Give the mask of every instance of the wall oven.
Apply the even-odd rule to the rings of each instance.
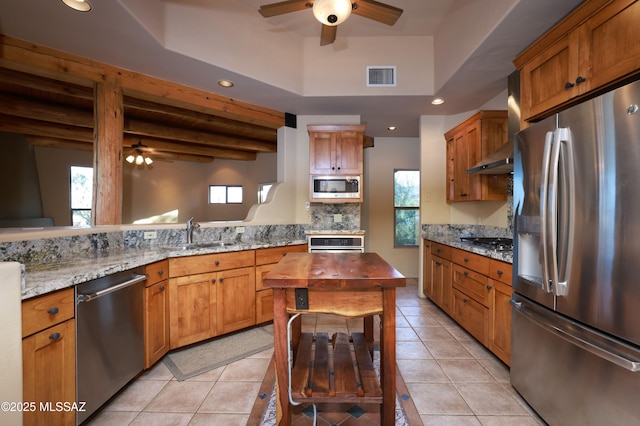
[[[311,201],[340,200],[346,201],[361,199],[361,176],[343,176],[333,175],[323,176],[311,175]]]
[[[328,234],[315,234],[307,236],[308,242],[308,253],[364,253],[364,235],[358,234],[342,234],[338,235]]]

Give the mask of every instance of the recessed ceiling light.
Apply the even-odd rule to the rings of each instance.
[[[62,0],[63,3],[68,6],[75,10],[86,12],[90,11],[92,7],[91,6],[87,1],[83,0]]]
[[[222,79],[217,82],[220,86],[228,88],[234,86],[234,84],[232,81],[224,79]]]
[[[396,126],[389,126],[387,129],[391,131],[392,131],[396,130]]]
[[[443,99],[439,98],[436,98],[431,101],[431,103],[434,105],[440,105],[444,103],[445,101]]]

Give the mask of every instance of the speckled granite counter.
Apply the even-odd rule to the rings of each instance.
[[[144,248],[133,248],[107,251],[100,254],[86,255],[44,263],[30,264],[25,264],[24,283],[22,290],[22,300],[39,295],[65,288],[122,271],[142,266],[172,257],[189,256],[212,253],[229,252],[299,244],[306,244],[306,240],[284,240],[279,242],[244,242],[227,245],[223,247],[209,247],[182,249],[178,246],[171,246]]]
[[[513,263],[513,255],[512,251],[500,251],[487,249],[475,246],[461,241],[460,238],[473,236],[478,237],[501,237],[512,238],[511,232],[505,228],[488,227],[477,225],[423,225],[422,232],[422,238],[428,240],[443,244],[491,258],[510,263]]]

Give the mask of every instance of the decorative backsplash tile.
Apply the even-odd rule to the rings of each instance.
[[[329,203],[311,203],[311,215],[312,217],[310,229],[315,230],[338,230],[355,231],[361,229],[361,203],[337,203],[333,204]],[[335,222],[335,215],[341,215],[341,222]]]

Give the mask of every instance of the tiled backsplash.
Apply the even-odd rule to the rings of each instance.
[[[354,231],[361,230],[361,203],[337,203],[333,204],[329,203],[311,203],[311,222],[310,229],[315,230],[343,230]],[[341,222],[335,222],[336,215],[340,215]]]

